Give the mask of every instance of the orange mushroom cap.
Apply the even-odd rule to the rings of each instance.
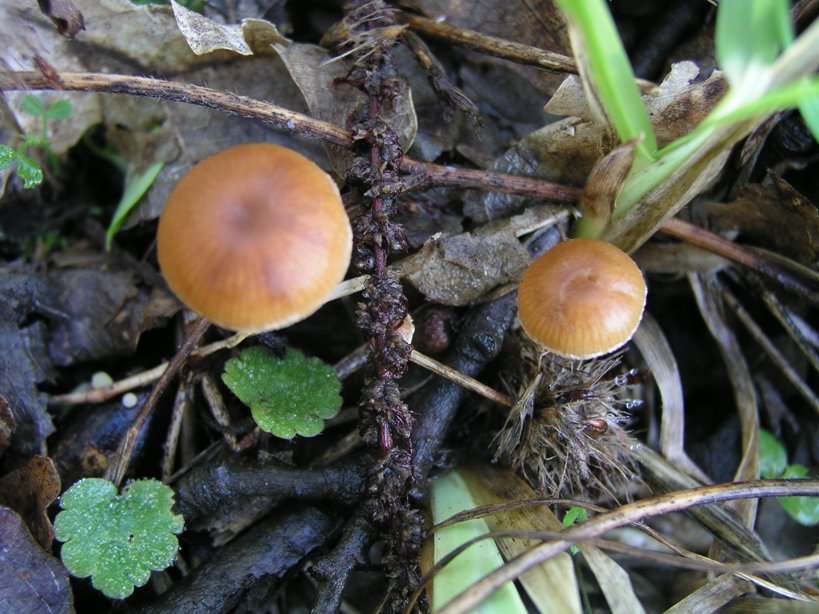
[[[159,221],[157,247],[160,268],[171,289],[189,308],[218,325],[229,329],[255,332],[283,327],[305,318],[317,310],[346,273],[352,251],[352,230],[337,187],[325,172],[304,156],[286,148],[270,144],[249,144],[231,148],[202,161],[183,177],[171,193]]]
[[[645,306],[647,291],[643,277],[638,267],[629,256],[613,245],[599,240],[580,238],[561,242],[531,264],[523,276],[518,293],[519,318],[524,331],[537,343],[549,351],[565,357],[580,359],[593,358],[613,351],[628,341],[637,329]]]

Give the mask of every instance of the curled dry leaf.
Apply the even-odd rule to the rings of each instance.
[[[47,457],[38,455],[30,458],[26,465],[7,474],[0,479],[0,503],[16,511],[22,517],[38,544],[46,550],[50,550],[54,535],[52,526],[47,514],[47,509],[60,494],[61,482],[53,461]]]
[[[73,3],[71,0],[37,0],[41,11],[52,20],[56,27],[59,34],[71,38],[85,28],[84,19],[82,14]]]
[[[289,44],[288,39],[280,34],[274,24],[261,19],[244,19],[240,25],[232,24],[224,25],[214,21],[173,1],[171,3],[176,21],[180,31],[196,55],[206,55],[222,50],[235,52],[242,55],[265,54],[275,53],[271,47],[275,44]]]
[[[62,308],[69,317],[56,322],[51,332],[49,351],[54,363],[64,366],[101,358],[131,354],[144,331],[162,324],[178,310],[178,304],[162,289],[152,290],[139,284],[133,273],[116,267],[109,256],[104,256],[82,266],[55,269],[50,276],[50,280],[59,296]]]
[[[641,98],[645,106],[660,146],[668,143],[691,132],[706,116],[727,90],[727,85],[720,72],[716,72],[703,81],[693,83],[700,71],[695,63],[688,61],[673,64],[670,71],[661,84]],[[594,122],[594,116],[588,104],[579,78],[573,75],[566,78],[543,109],[549,114],[568,117],[575,117],[587,122]]]

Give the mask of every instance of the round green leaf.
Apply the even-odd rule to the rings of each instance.
[[[152,571],[164,569],[172,563],[178,551],[177,534],[183,530],[183,518],[172,512],[173,492],[169,487],[156,480],[141,480],[130,483],[119,496],[112,482],[97,478],[88,478],[75,483],[60,499],[61,510],[54,522],[55,537],[64,542],[60,556],[71,574],[78,577],[91,577],[93,585],[109,597],[119,599],[129,596],[136,586],[145,585]]]
[[[334,417],[341,407],[340,384],[331,366],[316,358],[308,358],[296,350],[288,349],[284,359],[280,359],[264,347],[252,347],[226,363],[222,379],[240,400],[250,407],[253,418],[261,429],[282,438],[290,439],[297,435],[314,436],[323,430],[324,420]]]

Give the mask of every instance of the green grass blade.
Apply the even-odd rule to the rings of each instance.
[[[472,545],[446,565],[433,579],[433,613],[438,609],[486,575],[503,564],[503,559],[493,539],[485,539]],[[438,523],[457,513],[477,507],[465,481],[456,470],[435,480],[432,485],[432,509],[434,522]],[[490,532],[483,518],[476,518],[451,525],[433,533],[435,563],[469,540]],[[471,612],[485,614],[525,614],[527,610],[513,584],[506,584]]]
[[[758,73],[774,63],[782,51],[794,41],[794,33],[790,18],[788,0],[721,0],[717,16],[715,43],[717,61],[733,87],[741,88],[747,81],[756,79]]]
[[[626,53],[610,13],[603,0],[558,0],[558,4],[568,18],[570,30],[573,34],[574,50],[583,78],[596,95],[608,119],[622,142],[641,137],[643,142],[637,148],[636,166],[651,161],[657,148],[655,136],[642,100]]]
[[[143,173],[138,173],[129,179],[126,186],[123,194],[111,221],[106,233],[106,249],[110,249],[114,237],[121,227],[134,207],[144,195],[153,183],[165,164],[161,162],[157,162],[152,165]]]

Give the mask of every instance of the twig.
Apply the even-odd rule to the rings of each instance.
[[[416,15],[400,12],[396,14],[397,20],[408,25],[414,31],[422,35],[452,44],[458,45],[490,55],[544,70],[577,74],[577,65],[572,57],[488,35],[469,29],[461,28]]]
[[[470,29],[460,28],[419,16],[397,11],[396,17],[399,22],[409,25],[410,29],[422,35],[449,43],[461,46],[493,56],[512,61],[518,64],[532,66],[543,70],[578,74],[577,63],[569,56],[484,34]],[[653,83],[640,78],[635,81],[642,90],[651,90],[657,86]]]
[[[755,340],[762,348],[790,382],[814,410],[819,414],[819,399],[796,372],[777,348],[768,338],[733,294],[727,288],[723,288],[723,298]]]
[[[353,144],[352,133],[345,129],[266,102],[210,88],[153,78],[95,73],[59,73],[58,83],[38,72],[0,71],[0,91],[26,89],[80,91],[135,95],[199,105],[268,124],[279,130],[293,132],[309,138],[317,138],[350,149]],[[401,172],[417,175],[409,187],[427,187],[431,185],[464,187],[512,193],[561,202],[574,202],[579,194],[577,189],[536,179],[486,171],[459,168],[415,161],[405,157],[400,167]]]
[[[248,497],[268,497],[277,501],[286,499],[309,500],[331,500],[340,505],[350,505],[360,500],[365,492],[367,469],[372,463],[372,456],[368,453],[358,453],[327,466],[310,468],[297,468],[284,465],[278,461],[256,461],[233,455],[216,455],[196,465],[176,482],[175,487],[177,501],[176,510],[183,515],[188,523],[210,514],[222,507]]]
[[[575,202],[581,194],[581,189],[553,183],[530,177],[517,176],[482,170],[432,164],[415,161],[405,157],[401,166],[401,171],[415,174],[419,187],[450,185],[506,193],[561,202]]]
[[[805,298],[815,304],[819,304],[819,292],[808,286],[800,279],[794,276],[783,268],[776,265],[752,251],[705,229],[676,218],[671,218],[661,228],[662,232],[671,236],[681,239],[743,265],[764,275],[778,282],[785,288]]]
[[[414,349],[410,356],[410,361],[463,387],[479,394],[503,406],[511,407],[513,401],[507,396],[499,392],[475,379],[464,374]]]
[[[333,514],[315,507],[302,505],[278,512],[257,523],[245,533],[210,557],[203,560],[202,564],[153,602],[136,609],[141,614],[157,614],[171,612],[182,612],[203,614],[232,611],[246,591],[264,578],[282,578],[308,555],[327,541],[334,534],[339,519]]]
[[[152,383],[161,377],[169,366],[169,362],[164,362],[156,367],[118,381],[108,386],[85,391],[51,396],[48,403],[56,405],[96,404],[104,402],[126,392]],[[198,358],[204,357],[223,349],[231,348],[242,342],[248,335],[244,333],[237,333],[232,336],[202,347],[192,352],[190,356]]]
[[[704,504],[750,498],[781,496],[819,496],[819,480],[759,480],[702,487],[674,492],[634,502],[570,528],[563,532],[564,539],[542,544],[512,559],[505,565],[490,573],[438,610],[439,614],[462,614],[474,608],[504,584],[514,580],[527,571],[566,550],[576,542],[600,536],[611,530],[637,522],[646,518],[683,510]]]
[[[175,375],[187,360],[198,342],[211,324],[201,317],[193,326],[188,336],[158,380],[143,404],[138,414],[120,442],[115,456],[115,460],[106,471],[106,477],[118,486],[123,478],[132,454],[135,443],[144,424],[162,393]]]

